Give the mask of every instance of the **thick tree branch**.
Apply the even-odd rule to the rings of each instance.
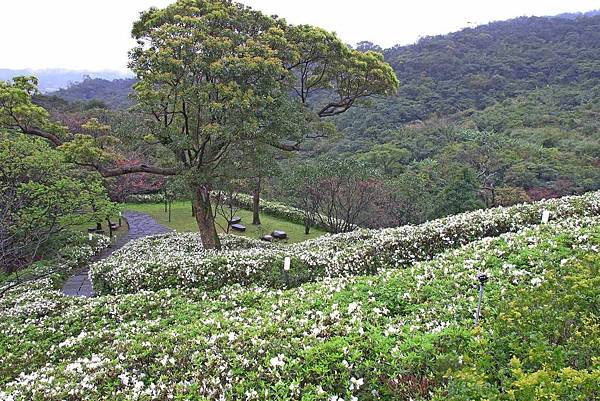
[[[175,168],[170,168],[151,166],[144,164],[110,168],[104,167],[97,163],[75,163],[82,166],[91,167],[98,171],[105,178],[137,173],[145,173],[166,176],[173,176],[179,174],[179,169]],[[34,136],[38,136],[47,140],[57,147],[63,144],[59,137],[55,135],[36,128],[20,127],[23,133]]]
[[[175,168],[167,168],[154,166],[150,166],[143,164],[138,165],[112,168],[107,168],[95,165],[92,166],[105,178],[113,177],[130,174],[139,173],[145,173],[166,176],[173,176],[179,174],[179,169]]]
[[[343,101],[335,103],[335,102],[330,103],[325,106],[317,113],[320,118],[329,117],[344,113],[353,105],[356,98],[351,98],[349,99],[344,99]]]
[[[23,133],[30,135],[37,136],[45,139],[49,141],[55,146],[59,146],[63,144],[59,137],[51,133],[46,132],[36,128],[31,128],[20,126],[19,128],[21,129]]]

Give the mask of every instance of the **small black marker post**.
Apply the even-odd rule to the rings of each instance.
[[[284,273],[284,278],[286,282],[286,285],[289,289],[290,285],[289,273],[291,262],[291,261],[290,257],[285,257],[284,260],[284,269],[283,267]]]

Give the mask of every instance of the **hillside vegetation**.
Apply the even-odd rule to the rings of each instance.
[[[373,220],[387,226],[420,222],[468,210],[581,193],[600,188],[600,33],[600,17],[592,13],[586,16],[571,16],[567,18],[532,17],[492,23],[450,34],[423,38],[417,44],[382,50],[373,44],[361,43],[360,50],[381,50],[401,82],[398,96],[372,100],[369,107],[356,107],[333,119],[340,135],[331,135],[329,140],[304,144],[303,159],[343,157],[365,161],[383,171],[393,204],[383,208],[398,216],[378,216]],[[126,81],[88,80],[58,93],[71,101],[97,98],[114,107],[128,102]],[[131,128],[120,122],[123,117],[110,117],[106,111],[101,119],[114,126],[124,125],[128,129],[119,134],[130,144]],[[297,162],[285,160],[280,163],[286,171]],[[269,195],[276,199],[284,197],[274,189]],[[419,197],[418,205],[410,200]],[[460,200],[454,195],[461,192]]]
[[[397,97],[376,102],[370,114],[372,118],[378,118],[376,125],[373,120],[355,119],[362,111],[354,111],[340,118],[347,124],[356,123],[395,128],[402,123],[426,119],[433,115],[450,115],[472,109],[483,109],[505,99],[512,98],[546,86],[566,86],[587,89],[598,86],[600,82],[600,16],[573,19],[538,17],[524,17],[506,21],[496,22],[446,35],[422,38],[414,45],[396,47],[384,50],[385,59],[392,65],[402,85]]]

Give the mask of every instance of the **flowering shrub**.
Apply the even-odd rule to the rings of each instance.
[[[125,200],[127,203],[144,204],[151,204],[160,203],[164,202],[164,193],[154,193],[152,194],[134,194],[127,196]]]
[[[64,297],[55,292],[40,290],[0,299],[0,400],[130,399],[251,400],[455,400],[493,399],[514,400],[554,399],[567,400],[593,400],[599,398],[600,315],[596,304],[600,296],[599,274],[600,219],[586,217],[557,221],[493,238],[486,238],[446,252],[429,261],[415,263],[404,269],[389,269],[375,276],[333,278],[285,291],[255,287],[229,287],[211,294],[198,290],[167,290],[88,299]],[[477,304],[477,273],[483,271],[490,275],[483,302],[481,326],[473,328],[473,314]]]
[[[67,245],[62,248],[58,258],[74,265],[80,265],[90,260],[90,258],[109,246],[111,241],[108,236],[100,234],[91,234],[91,242],[88,238],[89,234],[84,236],[77,235],[72,238]]]
[[[260,283],[260,275],[257,266],[264,266],[273,254],[270,249],[275,253],[279,252],[269,243],[234,235],[222,235],[222,251],[206,250],[202,248],[198,233],[176,233],[148,237],[134,240],[107,258],[92,265],[90,271],[90,276],[96,292],[100,294],[133,292],[145,288],[173,288],[195,286],[213,289],[222,287],[229,277],[235,276],[246,284],[252,284],[254,279]],[[245,260],[237,259],[243,253]]]
[[[561,198],[514,206],[475,211],[428,222],[417,226],[408,226],[379,230],[362,229],[349,233],[326,236],[285,247],[266,246],[248,247],[261,242],[253,241],[242,249],[235,246],[226,246],[223,252],[206,251],[201,248],[199,238],[194,234],[171,234],[138,240],[110,257],[92,266],[90,273],[95,290],[102,294],[118,294],[166,288],[199,288],[211,291],[230,284],[254,284],[277,288],[283,288],[327,277],[333,277],[374,274],[384,269],[409,265],[417,261],[426,260],[443,251],[483,238],[516,231],[527,226],[539,224],[544,210],[551,210],[551,219],[560,220],[574,216],[594,216],[600,213],[600,191],[584,195]],[[283,272],[283,259],[289,255],[292,260],[290,272]]]

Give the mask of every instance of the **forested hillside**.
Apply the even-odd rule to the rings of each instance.
[[[417,44],[383,50],[367,42],[361,43],[357,49],[381,51],[394,69],[400,81],[398,96],[371,99],[369,104],[360,105],[332,119],[339,133],[327,139],[302,144],[304,159],[341,158],[359,160],[382,172],[381,178],[385,183],[384,209],[391,209],[398,215],[385,222],[380,215],[374,219],[378,224],[391,225],[418,222],[466,210],[579,193],[600,188],[600,17],[591,12],[584,15],[566,15],[562,17],[526,17],[489,24],[446,35],[423,38]],[[133,80],[108,81],[99,79],[88,79],[56,93],[60,97],[88,108],[90,99],[98,99],[112,109],[130,106],[129,94]],[[275,191],[270,194],[278,198],[286,195]],[[313,103],[320,104],[318,93]]]
[[[68,87],[53,93],[53,95],[71,102],[97,100],[101,101],[108,106],[115,109],[123,109],[133,105],[129,96],[132,91],[132,86],[135,82],[134,78],[124,79],[108,80],[100,78],[91,78],[87,77],[81,82],[72,84]]]
[[[401,83],[398,97],[375,102],[369,113],[370,118],[364,118],[362,110],[355,110],[341,118],[340,125],[350,134],[373,129],[397,128],[401,124],[425,119],[435,115],[449,115],[474,109],[481,110],[499,101],[528,93],[539,88],[550,86],[561,87],[567,85],[572,88],[589,90],[600,85],[600,16],[572,19],[531,17],[498,22],[442,36],[424,38],[412,46],[398,46],[384,51],[386,61],[393,66]],[[561,99],[566,103],[559,106],[573,107],[573,100]],[[588,97],[579,101],[584,102],[593,100]]]
[[[405,222],[419,221],[453,211],[485,205],[509,204],[520,201],[577,193],[598,188],[600,180],[599,157],[600,141],[600,16],[572,18],[523,18],[493,23],[447,35],[425,38],[414,45],[384,50],[385,58],[394,68],[401,82],[398,97],[375,100],[369,108],[354,109],[336,119],[337,127],[343,134],[341,139],[319,149],[328,154],[356,155],[382,169],[392,177],[404,208]]]

